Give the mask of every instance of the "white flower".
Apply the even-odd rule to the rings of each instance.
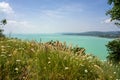
[[[86,58],[88,59],[92,59],[94,57],[90,56],[88,57]]]
[[[10,53],[8,56],[12,56]]]
[[[25,79],[25,77],[22,78]]]
[[[49,60],[48,64],[52,63],[50,62]]]
[[[1,48],[4,48],[6,46],[1,46]]]
[[[20,62],[22,60],[16,60],[16,62]]]
[[[116,74],[116,72],[113,73]]]
[[[1,57],[6,55],[1,54]]]
[[[88,73],[88,71],[89,70],[85,69],[85,73]]]
[[[65,67],[65,70],[68,70],[69,68],[70,67]]]
[[[18,68],[15,68],[16,71],[18,71]]]

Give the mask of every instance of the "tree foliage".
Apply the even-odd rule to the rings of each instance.
[[[4,19],[0,22],[4,25],[7,24],[7,20],[5,19]]]
[[[5,31],[1,28],[3,28],[3,26],[7,24],[7,20],[6,19],[2,19],[4,20],[1,20],[0,25],[0,37],[4,37],[3,31]]]
[[[116,40],[111,41],[106,45],[108,50],[109,56],[108,54],[107,59],[113,63],[119,63],[120,61],[120,39],[116,39]]]
[[[108,10],[106,14],[109,15],[110,15],[111,19],[112,22],[114,20],[115,21],[115,25],[120,26],[120,0],[108,0],[108,4],[111,5],[113,5],[112,9]]]

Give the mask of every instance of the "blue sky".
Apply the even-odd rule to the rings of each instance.
[[[78,32],[95,31],[114,31],[119,30],[114,24],[113,22],[110,22],[110,17],[105,15],[106,11],[110,9],[110,7],[107,3],[107,0],[0,0],[0,19],[6,18],[8,20],[8,24],[4,27],[5,31],[5,33],[57,33],[68,32],[72,32],[76,33]]]

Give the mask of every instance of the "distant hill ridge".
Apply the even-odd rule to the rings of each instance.
[[[87,32],[77,33],[63,33],[63,35],[74,35],[87,36],[94,36],[99,37],[112,38],[120,38],[120,31],[111,31],[107,32],[93,31],[89,31],[91,32]]]

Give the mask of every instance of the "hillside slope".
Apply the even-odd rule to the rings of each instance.
[[[117,71],[119,67],[116,68],[107,62],[100,61],[100,60],[95,57],[91,55],[86,55],[83,48],[72,48],[71,46],[69,47],[66,46],[65,43],[61,43],[58,41],[52,41],[45,43],[40,43],[33,41],[24,41],[16,39],[2,38],[0,38],[0,80],[117,80],[120,76],[119,76]]]

